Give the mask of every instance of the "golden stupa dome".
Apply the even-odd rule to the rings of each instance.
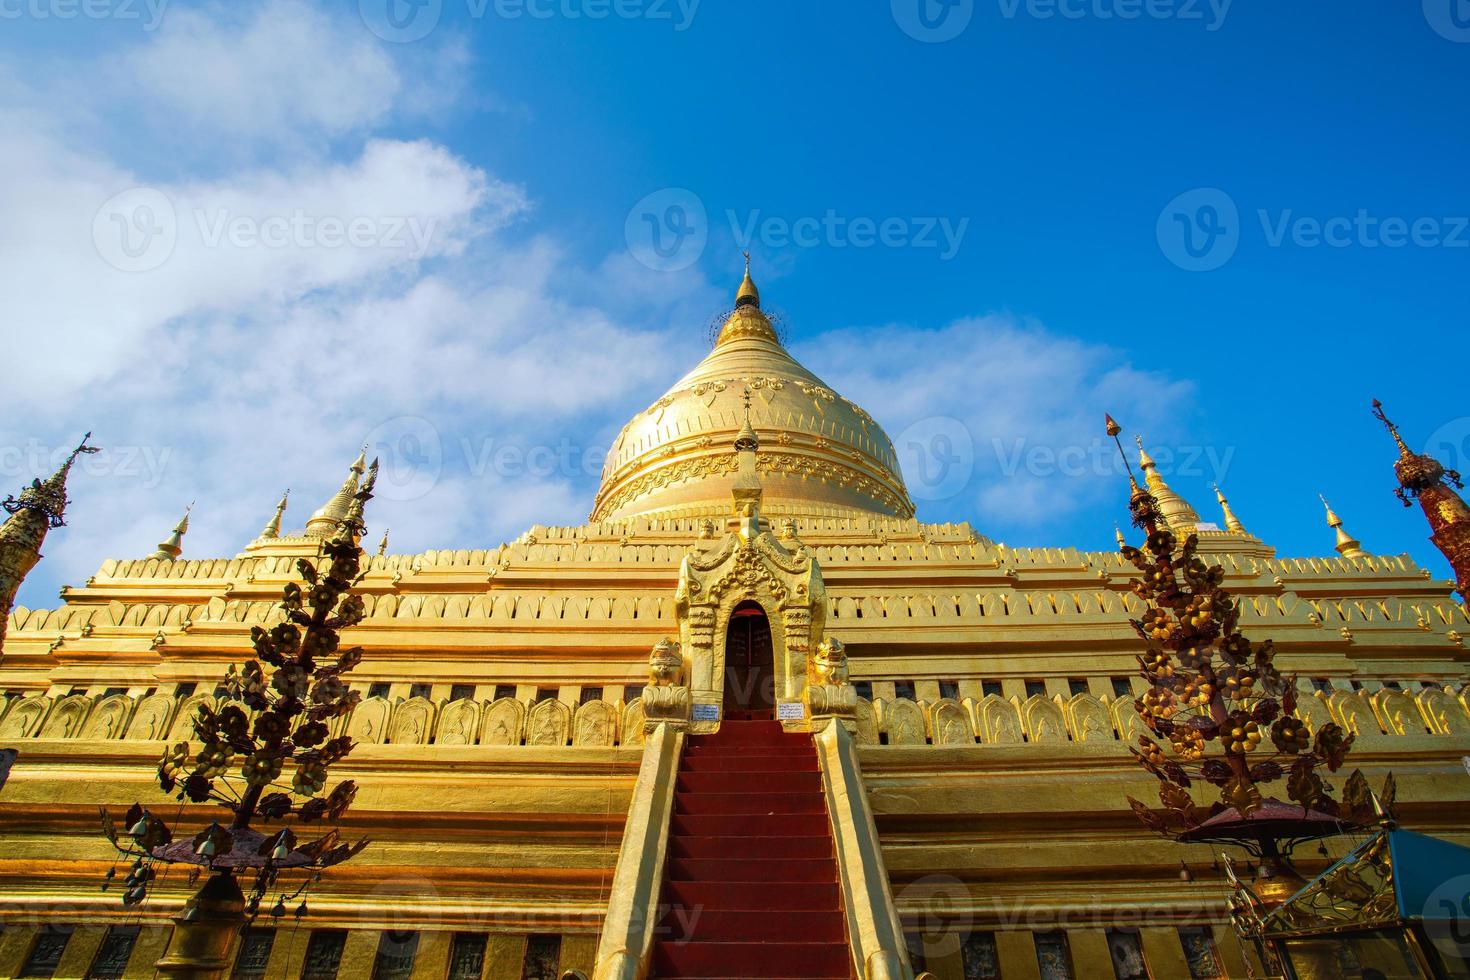
[[[625,425],[608,453],[591,520],[615,520],[641,516],[673,517],[725,515],[730,509],[737,460],[731,449],[744,420],[746,391],[750,393],[749,419],[759,438],[757,469],[763,488],[765,513],[847,517],[860,513],[907,517],[914,515],[890,438],[868,413],[830,388],[788,354],[765,313],[747,267],[734,310],[727,316],[711,353],[651,406]]]

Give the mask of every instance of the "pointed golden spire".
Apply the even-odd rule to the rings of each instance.
[[[1159,473],[1155,462],[1144,449],[1141,436],[1136,436],[1139,452],[1140,464],[1144,472],[1146,484],[1156,503],[1166,525],[1177,533],[1190,533],[1201,522],[1198,514],[1187,501],[1170,488]]]
[[[1109,437],[1113,438],[1118,447],[1119,453],[1125,465],[1131,489],[1135,493],[1140,493],[1141,489],[1135,477],[1119,438],[1123,428],[1109,414],[1105,412],[1105,428]]]
[[[288,488],[276,506],[273,517],[262,530],[258,537],[262,539],[278,538],[281,534],[282,520],[287,507],[290,490]]]
[[[1234,513],[1227,499],[1217,483],[1214,487],[1217,500],[1221,508],[1226,528],[1230,532],[1243,535],[1249,533]]]
[[[1359,541],[1353,538],[1345,531],[1342,520],[1335,512],[1324,496],[1319,494],[1319,498],[1322,502],[1326,511],[1326,519],[1328,526],[1336,532],[1336,541],[1335,548],[1343,557],[1350,558],[1368,557],[1368,553],[1363,550]]]
[[[1115,538],[1120,549],[1126,547],[1126,540],[1120,527],[1115,521]]]
[[[743,393],[743,424],[735,437],[733,445],[737,458],[737,468],[732,490],[734,515],[740,520],[741,534],[747,540],[758,533],[761,521],[760,509],[763,499],[763,488],[757,473],[757,456],[759,441],[750,420],[751,393],[748,386]]]
[[[332,536],[338,526],[347,515],[350,506],[358,490],[359,480],[364,473],[366,446],[349,468],[348,476],[335,495],[312,515],[305,526],[307,536],[325,540]]]
[[[389,530],[385,527],[384,532],[379,544],[377,554],[381,556],[385,555],[389,545]]]
[[[149,558],[171,561],[176,560],[182,553],[182,539],[189,529],[189,519],[195,502],[191,501],[180,521],[175,526],[169,537],[158,545],[158,550]]]
[[[67,503],[66,484],[70,471],[78,455],[98,452],[98,448],[86,445],[91,436],[90,431],[58,470],[44,482],[37,478],[17,496],[7,496],[0,505],[9,516],[0,526],[0,643],[4,639],[15,597],[25,578],[41,557],[40,549],[49,530],[63,526]]]
[[[744,252],[745,266],[744,277],[737,291],[736,307],[753,306],[759,309],[760,305],[760,294],[751,276],[750,267],[750,252]]]

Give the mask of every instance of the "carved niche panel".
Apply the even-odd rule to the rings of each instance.
[[[1121,740],[1129,744],[1136,744],[1139,736],[1146,733],[1145,726],[1137,711],[1135,698],[1129,696],[1117,698],[1111,705],[1110,712],[1113,724]]]
[[[859,744],[870,745],[875,745],[880,743],[878,726],[873,704],[869,699],[858,698],[856,705],[854,740]]]
[[[0,739],[28,738],[33,736],[38,732],[47,713],[51,709],[52,700],[48,697],[26,697],[17,700],[0,723]]]
[[[1038,694],[1031,697],[1023,704],[1022,715],[1029,741],[1035,743],[1055,743],[1068,741],[1068,734],[1063,713],[1055,701]]]
[[[170,741],[185,741],[195,739],[194,722],[197,708],[202,705],[212,708],[215,707],[215,700],[210,694],[193,694],[182,701],[176,713],[168,736]]]
[[[645,740],[644,723],[644,716],[641,698],[635,698],[623,707],[621,721],[621,744],[628,745],[643,745]]]
[[[573,743],[580,746],[612,746],[615,740],[617,721],[617,713],[613,706],[602,700],[592,700],[580,705],[576,711],[573,732]]]
[[[980,719],[984,742],[988,744],[1022,744],[1024,740],[1020,716],[1014,702],[991,693],[980,702],[978,713]]]
[[[930,708],[930,731],[933,744],[940,745],[973,744],[975,740],[969,717],[964,708],[958,701],[946,698],[938,701]]]
[[[435,703],[424,697],[416,697],[403,702],[393,711],[389,730],[390,734],[388,741],[392,744],[425,744],[428,740],[429,734],[432,729],[436,708]]]
[[[435,739],[435,743],[441,745],[469,745],[474,743],[480,718],[480,704],[472,699],[466,698],[454,701],[444,707],[440,713]]]
[[[84,724],[80,737],[84,739],[107,740],[121,738],[127,726],[134,706],[133,699],[124,695],[113,695],[99,700]]]
[[[1443,734],[1470,734],[1470,717],[1455,698],[1442,689],[1429,689],[1420,692],[1417,699],[1422,714],[1433,731]]]
[[[882,729],[887,735],[887,745],[921,745],[926,743],[925,728],[923,713],[917,704],[910,700],[901,698],[882,703],[880,714]]]
[[[1105,706],[1091,695],[1086,693],[1080,693],[1070,698],[1066,704],[1066,714],[1074,741],[1114,741],[1114,729],[1112,721]]]
[[[567,705],[556,699],[548,699],[539,702],[532,706],[527,715],[526,726],[526,744],[540,746],[562,746],[567,745],[570,733],[571,711]]]
[[[1357,736],[1360,740],[1368,741],[1382,734],[1379,724],[1370,704],[1361,692],[1337,691],[1328,700],[1328,704],[1338,723],[1348,732]]]
[[[523,735],[526,711],[524,703],[512,697],[504,697],[496,700],[486,707],[481,722],[479,743],[483,745],[493,745],[508,746],[521,744]]]
[[[77,737],[93,701],[84,695],[71,695],[58,701],[44,722],[38,737],[52,739],[65,739]]]
[[[1425,725],[1417,705],[1409,695],[1400,690],[1384,689],[1374,694],[1371,699],[1371,703],[1381,727],[1391,735],[1425,734]]]
[[[386,736],[391,706],[385,697],[373,697],[362,700],[353,711],[347,727],[348,735],[355,741],[367,744],[376,744],[384,742]]]
[[[167,737],[176,699],[167,694],[154,694],[141,699],[129,725],[125,737],[130,740],[162,740]]]

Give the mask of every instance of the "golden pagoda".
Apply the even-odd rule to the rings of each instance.
[[[342,833],[372,843],[312,884],[309,913],[264,909],[228,952],[231,977],[595,978],[688,977],[1188,978],[1261,976],[1231,929],[1231,884],[1209,846],[1159,843],[1124,802],[1156,788],[1128,752],[1140,732],[1134,568],[1115,551],[1006,547],[964,523],[924,523],[915,514],[890,440],[877,420],[795,360],[779,339],[748,271],[709,355],[620,430],[585,524],[531,527],[504,545],[456,541],[423,553],[366,555],[360,591],[367,615],[343,637],[366,652],[349,679],[361,701],[331,729],[357,743],[332,772],[360,787]],[[11,609],[0,657],[0,747],[19,750],[0,801],[0,975],[152,977],[192,885],[184,873],[160,878],[136,908],[100,888],[115,860],[96,812],[152,799],[181,828],[203,828],[215,813],[159,795],[154,770],[165,747],[190,737],[193,712],[218,703],[229,667],[250,654],[252,626],[273,624],[282,590],[339,526],[366,470],[359,457],[340,489],[297,531],[282,523],[286,502],[235,556],[111,557],[52,609]],[[1375,784],[1394,771],[1399,820],[1427,834],[1470,844],[1470,736],[1465,607],[1406,555],[1370,554],[1323,536],[1320,555],[1285,559],[1244,527],[1220,492],[1223,528],[1204,521],[1140,448],[1146,481],[1172,529],[1193,533],[1242,606],[1241,629],[1275,644],[1279,669],[1300,679],[1296,711],[1310,730],[1334,722],[1356,736],[1352,759]],[[1308,879],[1362,842],[1347,835],[1293,856]]]

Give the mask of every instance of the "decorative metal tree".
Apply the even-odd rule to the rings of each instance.
[[[337,820],[351,804],[357,789],[351,780],[340,782],[324,796],[329,767],[347,756],[354,744],[349,736],[330,737],[329,721],[349,714],[361,697],[348,689],[342,678],[361,660],[361,648],[339,649],[340,631],[362,621],[366,607],[353,589],[361,580],[363,508],[372,495],[378,468],[376,460],[335,535],[323,544],[321,561],[297,560],[303,584],[286,584],[281,604],[283,621],[269,629],[257,626],[251,631],[257,658],[229,668],[221,707],[200,706],[193,721],[198,746],[183,741],[166,750],[157,770],[162,790],[194,803],[214,802],[233,813],[228,823],[214,822],[188,839],[175,840],[166,822],[139,803],[130,808],[120,834],[105,809],[101,810],[105,835],[132,863],[124,884],[123,903],[131,907],[145,900],[158,863],[193,865],[212,874],[181,912],[168,952],[157,966],[165,976],[205,977],[223,970],[233,932],[255,918],[283,870],[304,872],[302,879],[289,894],[283,889],[269,913],[278,918],[326,868],[355,856],[368,842],[343,843],[336,829],[303,843],[289,825],[267,834],[252,824],[291,820],[300,825]],[[248,900],[236,878],[247,870],[254,875]],[[287,765],[293,768],[289,784],[282,781]],[[297,918],[307,913],[304,901],[296,909]]]
[[[1295,679],[1283,677],[1275,665],[1273,641],[1253,643],[1239,631],[1240,603],[1222,586],[1225,571],[1218,565],[1208,565],[1197,556],[1198,537],[1192,533],[1182,541],[1165,525],[1154,498],[1135,479],[1129,467],[1131,522],[1147,534],[1144,550],[1123,544],[1122,555],[1140,571],[1131,588],[1146,603],[1142,617],[1131,622],[1148,649],[1137,659],[1150,689],[1135,705],[1148,730],[1130,750],[1145,769],[1158,778],[1163,815],[1131,796],[1127,799],[1140,820],[1151,829],[1178,841],[1228,843],[1243,847],[1263,861],[1263,873],[1299,880],[1285,861],[1296,843],[1328,836],[1372,819],[1372,806],[1365,778],[1355,770],[1339,803],[1321,773],[1340,770],[1355,738],[1333,722],[1320,725],[1314,735],[1294,712],[1298,703]],[[1265,796],[1261,787],[1284,779],[1290,804]],[[1194,800],[1201,783],[1216,788],[1216,799],[1202,806]],[[1108,415],[1106,432],[1116,440],[1121,427]],[[1383,796],[1392,797],[1392,775]]]

